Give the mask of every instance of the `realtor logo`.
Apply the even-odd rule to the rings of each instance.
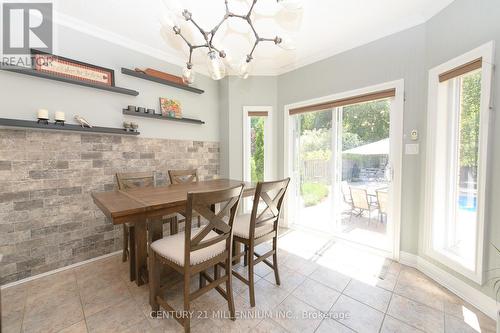
[[[3,54],[30,54],[30,49],[34,48],[41,51],[51,53],[53,45],[53,27],[52,23],[53,9],[52,3],[3,3],[3,23],[2,25],[3,31],[2,35],[3,39]]]

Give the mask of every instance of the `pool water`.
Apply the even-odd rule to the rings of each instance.
[[[460,195],[462,196],[459,196],[459,209],[463,210],[472,211],[476,211],[477,209],[477,198],[475,197],[471,199],[464,195]]]

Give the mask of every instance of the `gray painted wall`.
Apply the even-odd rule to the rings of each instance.
[[[407,136],[414,127],[420,131],[420,156],[403,155],[401,250],[415,254],[419,253],[419,237],[420,229],[423,224],[423,207],[425,168],[425,142],[428,70],[435,66],[462,54],[491,40],[495,41],[498,47],[500,40],[500,7],[497,0],[457,0],[426,23],[310,65],[282,75],[278,77],[279,138],[283,138],[283,109],[285,105],[296,102],[351,90],[398,79],[405,79],[404,142],[408,142]],[[500,196],[500,189],[492,184],[500,183],[500,175],[493,170],[500,170],[500,134],[492,130],[490,189],[488,208],[488,215],[486,220],[487,234],[485,241],[500,244],[500,207],[497,203]],[[500,267],[500,259],[489,246],[486,258],[485,270]],[[481,287],[446,268],[440,265],[444,269],[486,294],[493,296],[491,285],[487,284]],[[493,88],[494,104],[500,105],[498,89]],[[500,75],[497,69],[494,78],[497,88]],[[496,117],[492,128],[498,128],[500,120]],[[500,64],[500,53],[496,51],[496,63]],[[283,151],[283,143],[280,139],[278,150]],[[279,170],[281,175],[283,168],[283,163],[280,159]]]
[[[142,68],[150,67],[176,74],[180,72],[180,68],[142,53],[116,45],[95,37],[58,25],[55,33],[56,43],[55,54],[97,65],[114,69],[116,85],[139,91],[139,96],[135,97],[38,78],[0,71],[0,117],[34,120],[38,108],[49,109],[52,115],[57,110],[66,112],[66,118],[72,120],[74,114],[79,114],[96,126],[122,127],[123,120],[122,109],[130,104],[159,109],[159,97],[176,98],[181,102],[185,116],[204,120],[206,124],[200,125],[180,123],[126,116],[127,121],[133,121],[139,124],[141,135],[145,137],[213,141],[219,141],[219,124],[218,83],[205,76],[197,75],[196,86],[206,91],[200,95],[171,87],[121,74],[121,67],[133,68],[138,67]]]
[[[276,161],[282,157],[277,153],[278,135],[279,109],[277,109],[277,78],[268,76],[256,76],[243,80],[237,77],[231,76],[224,79],[220,84],[223,106],[221,108],[221,137],[227,138],[227,142],[221,141],[221,155],[226,155],[221,160],[221,174],[236,179],[243,179],[243,106],[270,106],[273,108],[271,117],[273,122],[272,127],[273,150]],[[277,162],[274,163],[272,178],[277,174]]]

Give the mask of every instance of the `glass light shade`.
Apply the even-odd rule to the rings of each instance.
[[[161,26],[167,28],[171,32],[174,26],[179,26],[179,21],[177,17],[170,12],[166,12],[168,13],[163,14],[160,20]]]
[[[184,67],[182,75],[183,82],[186,84],[190,85],[194,83],[195,81],[195,73],[193,70],[186,67]]]
[[[207,60],[208,70],[212,79],[217,80],[219,80],[225,77],[226,73],[225,65],[224,64],[222,60],[219,56],[218,52],[217,52],[213,50],[207,53]]]
[[[247,79],[249,75],[250,69],[250,63],[246,61],[243,61],[239,67],[238,70],[238,75],[243,79]]]
[[[298,10],[302,8],[303,4],[301,0],[277,0],[277,3],[281,4],[285,9],[290,10]]]
[[[294,40],[289,36],[284,35],[284,36],[279,37],[281,38],[281,42],[278,44],[277,45],[283,49],[288,50],[292,50],[296,49],[296,44]]]
[[[163,4],[168,11],[174,13],[174,15],[181,17],[183,8],[180,1],[178,0],[162,0]]]

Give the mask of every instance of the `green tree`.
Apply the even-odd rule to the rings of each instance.
[[[320,111],[305,113],[300,115],[300,122],[301,120],[300,129],[301,136],[306,131],[317,129],[330,129],[332,125],[332,110],[327,110],[325,111]]]
[[[264,127],[265,117],[251,117],[251,178],[252,182],[263,181],[264,179]]]
[[[390,105],[388,100],[381,100],[347,106],[343,110],[343,143],[344,149],[348,149],[353,148],[352,144],[358,142],[357,146],[375,142],[389,137],[390,115]]]
[[[462,79],[462,93],[461,100],[460,123],[460,166],[465,167],[470,167],[474,173],[477,167],[478,153],[479,126],[480,104],[481,80],[481,72],[477,72],[472,74],[464,76]]]

